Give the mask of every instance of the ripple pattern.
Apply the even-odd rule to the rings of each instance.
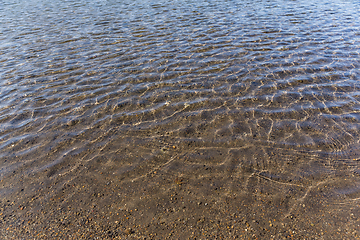
[[[0,176],[2,183],[1,196],[13,196],[26,180],[34,187],[39,181],[53,183],[76,181],[76,176],[103,175],[129,183],[138,183],[157,173],[179,176],[194,190],[196,185],[217,173],[223,176],[217,184],[238,194],[267,195],[269,200],[273,200],[280,194],[288,194],[290,199],[279,218],[283,219],[300,210],[298,206],[313,198],[317,189],[330,185],[324,198],[327,203],[351,206],[359,200],[359,172],[360,86],[359,82],[360,56],[360,24],[358,13],[359,4],[354,2],[300,1],[224,1],[130,1],[57,1],[45,2],[34,0],[26,2],[10,0],[0,7]],[[209,195],[212,188],[202,187],[201,194]],[[60,189],[47,194],[54,197]],[[218,197],[223,199],[229,192]]]

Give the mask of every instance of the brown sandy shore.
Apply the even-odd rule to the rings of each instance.
[[[0,222],[0,239],[7,239],[360,239],[360,215],[358,200],[334,193],[334,189],[350,186],[356,181],[354,176],[344,176],[340,172],[330,175],[325,179],[284,182],[268,176],[257,170],[255,166],[242,164],[233,160],[223,164],[188,164],[192,156],[184,154],[170,160],[172,151],[179,150],[170,148],[168,152],[153,158],[145,165],[122,174],[116,174],[110,169],[105,169],[102,158],[71,168],[77,161],[64,161],[58,166],[21,177],[15,172],[1,181]],[[64,174],[60,169],[68,169]]]

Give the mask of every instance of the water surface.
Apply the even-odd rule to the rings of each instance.
[[[218,236],[239,238],[264,237],[284,238],[288,237],[351,238],[359,237],[359,214],[360,178],[359,161],[360,85],[359,81],[360,55],[360,36],[359,3],[355,1],[156,1],[17,1],[5,0],[0,7],[0,162],[2,229],[0,234],[10,237],[34,236],[42,232],[43,237],[77,230],[87,238],[96,236],[113,238],[120,236],[139,238],[155,233],[161,238],[175,229],[174,235],[191,237]],[[35,226],[26,221],[36,217]],[[173,202],[174,194],[183,200]],[[91,210],[93,222],[87,224]],[[73,219],[64,225],[64,219]],[[160,230],[153,226],[164,225]],[[217,223],[219,231],[214,230]]]

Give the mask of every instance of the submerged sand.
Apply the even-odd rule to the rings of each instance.
[[[148,159],[147,164],[120,174],[105,166],[105,158],[82,163],[75,168],[76,161],[64,161],[64,164],[21,178],[16,173],[1,181],[2,191],[6,191],[6,197],[1,198],[0,235],[2,239],[355,239],[359,238],[360,212],[357,198],[335,192],[339,189],[353,188],[357,175],[345,175],[347,171],[339,171],[317,178],[307,177],[288,179],[271,174],[271,170],[279,169],[278,165],[268,166],[267,170],[260,170],[261,166],[243,160],[249,149],[227,150],[220,148],[210,153],[184,146],[169,146],[160,150],[162,153]],[[289,169],[299,167],[304,160],[298,159]],[[228,160],[220,164],[214,164],[225,154]],[[73,169],[61,174],[61,168]],[[205,156],[207,164],[199,164]],[[314,160],[311,166],[312,170],[318,162]],[[82,158],[81,154],[70,158]],[[273,158],[277,157],[277,153],[273,153]]]

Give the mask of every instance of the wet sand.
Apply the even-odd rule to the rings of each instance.
[[[357,200],[343,194],[336,194],[337,190],[353,187],[357,180],[356,172],[352,175],[344,176],[346,168],[316,179],[312,176],[300,178],[281,177],[270,174],[272,169],[278,172],[281,167],[268,165],[267,170],[260,170],[261,166],[244,161],[253,148],[230,149],[220,148],[216,151],[182,146],[168,145],[160,150],[142,166],[118,175],[110,168],[106,168],[105,158],[84,162],[75,168],[73,159],[91,155],[91,151],[72,156],[61,164],[50,169],[16,180],[16,173],[1,181],[2,191],[7,191],[7,197],[1,199],[0,233],[1,239],[355,239],[359,238],[360,213]],[[284,165],[293,164],[292,169],[305,169],[304,165],[311,165],[312,169],[324,163],[314,160],[310,163],[301,158]],[[220,164],[215,164],[221,157],[228,159]],[[273,151],[273,159],[278,155]]]

